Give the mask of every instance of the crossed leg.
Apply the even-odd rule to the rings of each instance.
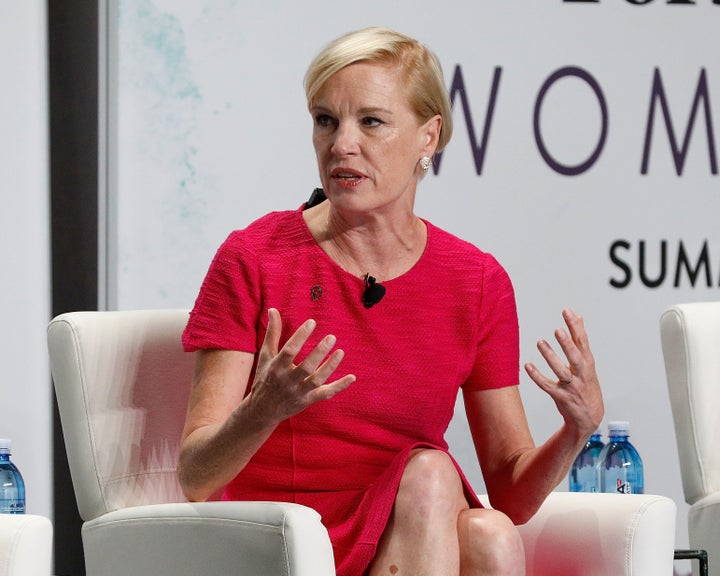
[[[437,450],[421,449],[411,453],[401,480],[393,511],[385,531],[378,545],[376,556],[366,576],[522,576],[525,572],[524,552],[519,534],[507,516],[497,511],[486,509],[470,509],[463,492],[463,486],[456,468],[446,453]]]

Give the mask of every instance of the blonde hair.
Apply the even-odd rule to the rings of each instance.
[[[314,59],[307,70],[304,83],[308,105],[312,106],[317,95],[329,78],[338,71],[353,63],[366,62],[398,64],[405,75],[404,82],[408,89],[408,96],[411,107],[423,122],[437,115],[442,116],[442,127],[436,152],[442,151],[449,141],[452,133],[452,118],[450,102],[439,60],[428,48],[413,38],[385,28],[375,27],[352,32],[338,38],[326,46]]]

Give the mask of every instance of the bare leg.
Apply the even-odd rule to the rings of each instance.
[[[368,570],[367,576],[521,576],[525,574],[524,550],[519,534],[509,518],[496,510],[470,509],[464,495],[461,481],[454,464],[446,454],[438,450],[422,449],[414,452],[408,461],[399,487],[393,512],[379,544],[376,556]]]
[[[384,534],[379,543],[376,556],[367,574],[371,576],[453,576],[459,574],[460,555],[458,540],[458,517],[461,511],[469,508],[463,493],[461,482],[453,463],[445,453],[435,450],[418,450],[412,454],[405,468],[392,514]]]
[[[474,509],[461,512],[458,519],[458,533],[460,552],[460,576],[523,576],[525,572],[525,561],[523,544],[518,531],[508,517],[500,512],[488,509]]]

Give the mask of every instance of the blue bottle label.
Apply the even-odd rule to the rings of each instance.
[[[616,492],[623,494],[632,494],[632,487],[631,483],[627,481],[623,481],[621,478],[617,478],[616,483]]]
[[[0,502],[0,513],[11,514],[25,514],[25,507],[23,503],[16,500],[5,500]]]

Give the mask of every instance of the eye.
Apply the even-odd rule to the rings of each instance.
[[[373,117],[363,117],[362,122],[363,126],[372,127],[380,126],[381,125],[385,123],[381,120],[377,118]]]
[[[320,113],[315,116],[315,122],[317,126],[324,127],[328,127],[334,125],[334,119],[327,114]]]

